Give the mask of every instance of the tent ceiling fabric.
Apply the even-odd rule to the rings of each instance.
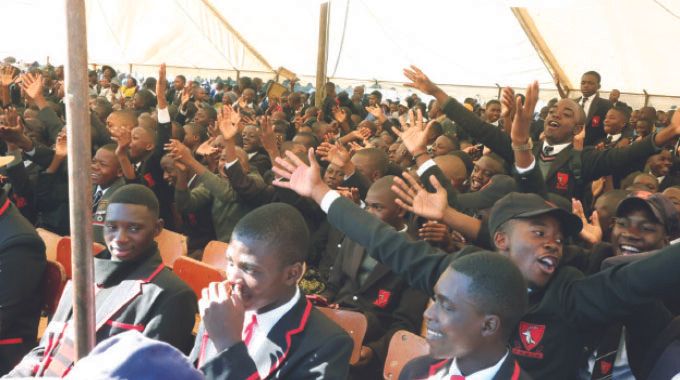
[[[593,69],[602,74],[602,90],[617,88],[625,93],[661,95],[671,96],[657,99],[665,105],[680,103],[675,96],[680,95],[680,73],[665,52],[673,49],[671,37],[680,35],[680,4],[673,0],[598,1],[578,0],[479,0],[472,3],[446,0],[424,0],[414,3],[401,0],[331,0],[328,75],[337,82],[403,82],[402,68],[410,64],[418,65],[435,81],[442,84],[473,86],[492,94],[496,85],[522,87],[533,80],[538,80],[542,88],[554,90],[551,76],[509,7],[514,6],[526,7],[540,34],[571,82],[577,86],[583,72]],[[230,0],[86,0],[89,62],[124,67],[131,64],[147,69],[165,61],[171,67],[213,70],[238,70],[271,76],[273,69],[282,66],[307,79],[315,75],[320,0],[251,0],[246,2]],[[63,2],[51,0],[4,0],[0,6],[4,14],[19,15],[7,19],[7,30],[17,31],[18,38],[7,39],[0,48],[0,53],[26,60],[43,62],[48,55],[54,65],[65,62],[66,49]],[[623,95],[622,100],[638,105],[644,101],[642,96]],[[32,17],[32,24],[42,27],[27,31],[25,17]],[[243,40],[229,30],[225,22],[241,35]]]

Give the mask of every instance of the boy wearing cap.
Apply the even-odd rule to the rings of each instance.
[[[107,211],[104,234],[108,250],[94,258],[95,300],[96,310],[95,321],[97,342],[130,329],[140,331],[146,336],[167,342],[181,350],[188,351],[193,339],[191,334],[197,310],[195,293],[163,264],[154,239],[161,231],[163,223],[159,218],[159,204],[152,191],[142,185],[132,184],[121,187],[111,196]],[[12,371],[8,377],[62,377],[68,373],[75,360],[74,337],[72,321],[72,293],[70,282],[65,289],[54,316],[47,327],[39,345],[26,355]]]
[[[578,366],[582,363],[583,347],[597,331],[615,319],[630,316],[637,305],[652,301],[680,284],[675,268],[680,264],[680,256],[671,248],[638,263],[601,272],[587,278],[575,268],[558,266],[562,257],[564,239],[579,234],[582,224],[580,218],[549,203],[537,195],[512,193],[497,202],[491,212],[489,227],[496,250],[511,259],[522,273],[529,286],[529,309],[510,338],[511,351],[522,367],[535,378],[570,379],[577,376]],[[311,150],[309,154],[311,166],[304,165],[297,157],[290,155],[291,163],[278,158],[275,172],[289,181],[277,180],[276,185],[293,189],[301,195],[312,197],[328,214],[329,222],[353,240],[365,246],[374,258],[405,278],[414,287],[432,295],[432,289],[444,270],[458,257],[466,253],[465,249],[455,255],[448,255],[422,242],[410,242],[390,227],[372,217],[328,188],[320,179],[318,165]],[[429,219],[447,222],[453,211],[448,208],[445,191],[434,178],[429,178],[438,192],[432,195],[417,185],[405,195],[406,202],[401,202],[407,209]],[[529,124],[535,98],[522,113],[522,118],[514,121]],[[517,163],[525,167],[531,162]],[[531,87],[537,92],[537,83]]]

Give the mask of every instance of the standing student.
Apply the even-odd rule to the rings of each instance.
[[[307,227],[300,213],[291,206],[279,203],[273,203],[254,210],[239,220],[234,229],[230,245],[227,250],[227,283],[212,283],[203,290],[199,304],[202,320],[191,357],[209,379],[255,379],[274,378],[297,379],[346,379],[353,342],[344,331],[316,310],[304,296],[297,285],[303,274],[309,239]]]
[[[574,99],[583,109],[586,115],[585,126],[585,135],[584,146],[591,146],[595,145],[604,138],[606,134],[603,126],[603,122],[609,109],[613,106],[609,100],[599,97],[599,90],[601,87],[601,75],[595,71],[588,71],[582,75],[580,87],[582,95],[581,97]]]

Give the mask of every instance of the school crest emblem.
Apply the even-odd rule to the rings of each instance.
[[[523,322],[520,322],[519,329],[520,339],[522,343],[526,350],[531,351],[539,344],[542,339],[544,335],[545,329],[545,325],[540,325]]]

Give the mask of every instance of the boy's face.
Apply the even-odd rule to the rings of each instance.
[[[642,188],[650,192],[655,193],[658,191],[658,181],[654,178],[646,174],[642,174],[635,177],[633,183],[635,185],[639,185],[643,186]]]
[[[642,136],[646,136],[650,134],[651,132],[652,124],[646,120],[638,120],[636,124],[635,128],[637,135]]]
[[[174,89],[177,91],[181,91],[184,87],[185,84],[183,80],[179,77],[175,77],[174,81],[173,82]]]
[[[669,151],[665,150],[649,158],[649,164],[650,170],[654,176],[659,177],[668,175],[672,166],[672,159],[671,155]]]
[[[243,129],[242,134],[243,148],[246,152],[251,153],[256,151],[260,146],[260,132],[258,128],[254,126],[247,126]]]
[[[91,177],[94,185],[98,185],[103,188],[107,188],[122,174],[118,160],[114,152],[101,148],[97,150],[95,155],[92,160],[91,167]]]
[[[501,108],[500,104],[495,103],[491,103],[486,106],[485,113],[486,118],[488,123],[493,123],[500,119],[501,112]]]
[[[662,194],[668,198],[673,204],[677,212],[680,213],[680,189],[675,187],[671,187],[666,189],[665,189]]]
[[[344,178],[344,172],[334,164],[329,164],[324,174],[324,178],[323,179],[327,186],[328,186],[332,189],[336,189],[343,182]]]
[[[504,235],[501,246],[499,246],[499,239],[496,239],[496,244],[500,251],[507,252],[508,257],[517,265],[531,288],[542,288],[546,286],[557,268],[562,257],[564,239],[560,223],[556,217],[548,214],[526,219],[514,219],[509,229]]]
[[[210,124],[210,120],[207,113],[204,108],[199,108],[196,113],[193,120],[196,124],[206,127]]]
[[[545,121],[545,127],[544,131],[547,142],[551,144],[559,144],[572,141],[573,137],[580,129],[583,125],[583,120],[580,120],[581,116],[580,106],[570,99],[561,99],[556,105],[550,108],[548,115]]]
[[[199,145],[200,143],[198,136],[193,133],[192,129],[188,127],[184,127],[184,131],[185,135],[184,134],[183,144],[191,148]]]
[[[160,165],[163,170],[163,178],[166,183],[173,187],[175,186],[177,178],[177,170],[175,167],[172,159],[166,156],[161,159]]]
[[[491,177],[501,172],[502,172],[502,168],[497,162],[490,158],[484,156],[475,163],[470,178],[470,192],[478,191],[490,181]]]
[[[137,93],[134,95],[133,102],[133,108],[139,110],[139,109],[143,109],[145,106],[145,102],[142,96]]]
[[[610,109],[607,113],[604,122],[604,130],[606,134],[615,135],[621,133],[626,123],[625,117],[622,112],[614,109]]]
[[[471,281],[469,277],[456,271],[449,267],[440,277],[434,288],[434,303],[428,307],[424,313],[424,318],[427,323],[427,333],[426,337],[430,350],[430,355],[436,359],[453,358],[464,358],[468,355],[478,350],[482,343],[481,335],[485,319],[485,315],[478,310],[468,291]]]
[[[441,136],[437,137],[433,145],[432,144],[433,154],[435,157],[444,155],[454,150],[454,146],[451,140],[447,137],[443,135],[439,135]]]
[[[667,243],[667,238],[664,227],[653,215],[647,208],[638,206],[639,207],[632,207],[615,218],[611,241],[615,255],[625,255],[641,253],[650,251],[664,247]]]
[[[600,84],[596,76],[590,74],[586,74],[582,76],[581,83],[580,85],[583,96],[589,97],[595,94],[600,88]]]
[[[300,263],[285,265],[277,256],[271,246],[257,241],[248,247],[236,237],[230,243],[226,253],[227,257],[227,277],[231,283],[240,284],[242,293],[245,310],[250,310],[262,312],[267,311],[279,306],[283,303],[291,287],[295,286],[297,278],[291,275],[290,267],[302,265]]]
[[[114,261],[128,261],[137,259],[148,250],[155,238],[161,231],[163,227],[162,221],[156,218],[150,210],[143,205],[118,203],[113,203],[108,205],[104,230],[104,235],[105,241]]]
[[[144,157],[147,153],[153,149],[154,145],[151,137],[142,127],[137,127],[132,130],[131,135],[131,141],[129,147],[129,151],[131,160],[136,161]]]
[[[404,210],[395,204],[395,195],[390,189],[376,189],[373,187],[368,190],[365,201],[365,208],[368,212],[397,229],[403,228],[403,222]]]

